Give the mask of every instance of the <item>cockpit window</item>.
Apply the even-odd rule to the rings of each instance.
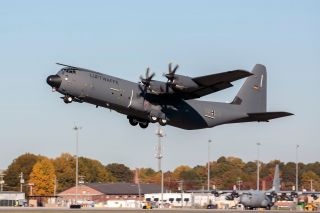
[[[65,68],[61,69],[61,70],[64,75],[64,72],[72,74],[75,74],[76,72],[76,70],[68,68]]]

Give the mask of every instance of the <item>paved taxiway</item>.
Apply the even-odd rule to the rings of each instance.
[[[103,212],[110,213],[132,213],[149,212],[172,213],[184,213],[182,212],[191,213],[206,213],[210,212],[219,213],[233,213],[237,212],[250,213],[263,212],[278,213],[290,213],[299,212],[301,213],[301,211],[297,211],[277,210],[263,211],[253,210],[218,210],[196,209],[155,209],[151,210],[131,209],[115,209],[95,208],[96,209],[88,208],[84,208],[79,210],[75,210],[63,208],[0,208],[0,212],[3,213],[21,213],[25,212],[48,213],[53,213],[57,212],[62,213],[80,213],[78,212],[85,213],[99,213]]]

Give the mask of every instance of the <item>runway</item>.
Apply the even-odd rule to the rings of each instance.
[[[28,212],[45,213],[56,212],[65,213],[63,212],[70,213],[74,213],[78,212],[87,213],[103,212],[110,213],[118,213],[122,212],[127,213],[135,213],[146,212],[153,211],[151,212],[172,213],[180,213],[184,212],[191,213],[206,213],[210,212],[219,213],[224,213],[228,212],[232,213],[236,212],[251,213],[261,212],[265,211],[270,212],[292,213],[297,212],[302,212],[300,211],[278,210],[223,210],[201,209],[154,209],[150,210],[134,209],[127,209],[119,208],[115,209],[109,208],[86,208],[74,210],[75,209],[61,208],[23,208],[15,207],[13,208],[0,208],[0,212],[3,213],[17,213]]]

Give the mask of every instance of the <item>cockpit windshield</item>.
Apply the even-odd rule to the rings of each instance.
[[[62,68],[61,71],[63,75],[66,71],[66,73],[75,74],[76,72],[76,70],[72,68]]]

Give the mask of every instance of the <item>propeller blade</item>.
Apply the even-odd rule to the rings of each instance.
[[[172,73],[174,75],[176,71],[179,67],[178,63],[173,70]]]
[[[147,67],[146,74],[146,79],[150,78],[149,77],[149,73],[150,69],[151,68]]]
[[[149,78],[151,82],[152,79],[155,75],[155,73],[152,73],[150,77]]]
[[[141,82],[144,86],[143,92],[146,93],[148,89],[148,87],[149,87],[153,77],[155,76],[155,73],[152,73],[150,76],[150,69],[151,68],[147,67],[145,75],[145,78],[143,78],[142,74],[140,77]]]
[[[178,63],[172,70],[172,63],[169,63],[168,69],[168,73],[164,75],[168,80],[168,82],[172,82],[174,80],[175,76],[174,77],[175,73],[179,67]]]

